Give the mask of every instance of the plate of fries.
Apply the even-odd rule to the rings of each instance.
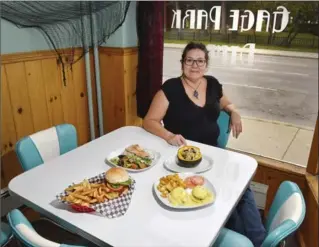
[[[119,197],[119,193],[113,192],[111,192],[109,188],[107,188],[105,183],[90,183],[86,178],[84,181],[78,184],[76,184],[64,190],[69,194],[63,197],[62,196],[62,200],[68,202],[72,204],[76,204],[85,207],[89,207],[93,204],[102,203],[109,200]]]
[[[108,188],[105,182],[105,172],[95,177],[89,179],[85,179],[81,182],[76,184],[71,185],[68,187],[61,193],[57,195],[57,199],[63,203],[70,205],[74,210],[81,212],[96,212],[110,218],[114,218],[125,214],[129,206],[131,199],[135,186],[135,182],[132,178],[132,185],[128,187],[129,188],[121,193],[113,191]]]

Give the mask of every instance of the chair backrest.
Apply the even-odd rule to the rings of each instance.
[[[217,124],[218,124],[220,130],[220,134],[217,141],[218,147],[223,148],[225,148],[227,145],[229,137],[230,131],[230,127],[229,129],[230,123],[230,117],[228,113],[224,111],[221,111],[219,116],[217,120]]]
[[[49,240],[39,235],[32,226],[31,224],[23,214],[17,209],[15,209],[8,213],[7,218],[9,222],[11,228],[15,237],[26,246],[29,247],[37,247],[41,246],[52,247],[73,247],[71,246],[73,245],[60,244]]]
[[[304,220],[306,210],[304,198],[297,184],[289,181],[284,181],[280,186],[277,192],[268,214],[265,227],[267,231],[267,236],[262,245],[262,247],[268,247],[277,246],[291,234],[296,231]]]
[[[25,171],[29,170],[49,160],[72,150],[77,147],[77,134],[76,130],[74,126],[70,124],[61,124],[38,132],[29,136],[23,138],[18,141],[15,148],[18,158],[23,169]]]

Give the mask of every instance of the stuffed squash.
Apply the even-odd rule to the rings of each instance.
[[[185,167],[189,168],[194,167],[200,163],[202,159],[202,155],[200,149],[196,147],[192,146],[184,146],[180,148],[179,148],[177,156],[179,165],[183,167]]]

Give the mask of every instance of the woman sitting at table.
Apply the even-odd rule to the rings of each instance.
[[[237,138],[242,131],[242,125],[240,115],[228,98],[223,93],[222,86],[216,78],[204,75],[207,69],[209,60],[208,51],[204,44],[191,42],[184,49],[181,60],[182,74],[180,77],[172,78],[166,81],[154,97],[148,112],[144,119],[143,124],[144,129],[166,140],[169,144],[179,146],[186,145],[186,139],[214,146],[217,146],[217,141],[219,134],[219,129],[217,121],[221,110],[224,110],[230,114],[231,122],[230,127],[235,138]],[[241,199],[226,225],[226,227],[246,236],[252,241],[255,246],[260,246],[266,235],[265,229],[262,223],[260,215],[256,206],[252,191],[248,188]]]

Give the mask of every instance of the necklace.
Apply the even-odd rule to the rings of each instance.
[[[189,86],[194,90],[193,95],[197,100],[199,96],[199,94],[197,90],[199,87],[202,81],[202,79],[200,82],[196,88],[196,89],[192,86],[189,84],[185,78],[183,78],[187,85]]]

